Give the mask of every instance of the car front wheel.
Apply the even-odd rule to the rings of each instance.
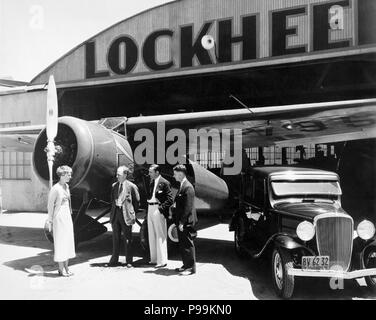
[[[366,269],[376,268],[376,249],[372,249],[374,250],[369,250],[365,253],[364,260],[364,265]],[[376,276],[369,276],[365,277],[365,279],[366,282],[368,287],[374,292],[376,292]]]
[[[289,254],[278,248],[275,248],[272,255],[272,275],[274,287],[276,292],[278,296],[284,299],[288,299],[292,297],[294,290],[295,285],[294,276],[288,275],[288,270],[293,267],[293,263],[291,258]]]

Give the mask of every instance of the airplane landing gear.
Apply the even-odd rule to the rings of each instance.
[[[111,206],[107,203],[96,199],[92,199],[86,202],[83,202],[78,212],[73,214],[72,217],[74,224],[74,228],[75,240],[76,244],[86,241],[88,241],[105,233],[107,229],[104,225],[110,221],[103,222],[105,223],[100,223],[99,220],[107,215],[111,210]],[[106,205],[103,210],[98,216],[94,218],[86,214],[93,202],[97,202],[99,204],[104,204]]]

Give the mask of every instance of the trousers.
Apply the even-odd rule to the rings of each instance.
[[[111,262],[117,263],[119,259],[121,240],[121,236],[123,232],[124,239],[125,253],[126,259],[126,263],[129,264],[133,263],[133,242],[132,225],[130,226],[126,225],[123,215],[122,209],[117,207],[116,210],[114,220],[112,224],[113,234],[113,252]]]
[[[160,213],[158,209],[158,205],[149,205],[148,212],[148,233],[150,253],[150,262],[158,265],[162,265],[167,264],[168,259],[167,244],[167,222],[164,216]]]

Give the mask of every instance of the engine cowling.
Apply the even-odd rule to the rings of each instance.
[[[108,200],[109,196],[109,189],[113,181],[116,170],[119,165],[126,165],[133,168],[133,152],[127,140],[122,136],[105,128],[97,123],[86,121],[71,117],[64,117],[59,119],[59,123],[58,134],[55,140],[55,145],[61,149],[56,155],[53,169],[54,177],[53,175],[54,183],[58,181],[56,170],[59,166],[66,165],[70,166],[73,170],[73,175],[70,184],[71,190],[77,192],[87,192],[93,197],[97,197],[101,199]],[[39,136],[36,143],[33,158],[33,164],[36,174],[44,184],[48,185],[49,176],[45,150],[47,138],[45,129]]]

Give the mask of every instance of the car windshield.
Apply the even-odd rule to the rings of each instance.
[[[283,197],[304,195],[305,196],[316,196],[337,197],[341,195],[341,189],[338,181],[273,181],[272,186],[273,192],[276,197]]]

